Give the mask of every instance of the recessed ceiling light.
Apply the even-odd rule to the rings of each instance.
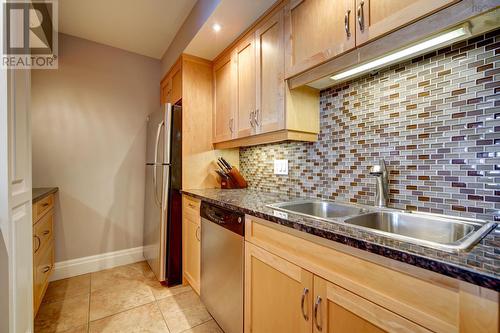
[[[362,74],[368,71],[379,68],[392,63],[429,51],[439,46],[445,45],[457,39],[458,38],[468,34],[468,30],[465,25],[459,28],[439,35],[427,40],[414,45],[389,54],[380,58],[355,67],[332,76],[331,80],[340,80],[349,77]]]
[[[212,27],[215,32],[219,32],[221,29],[221,25],[217,23],[214,23]]]

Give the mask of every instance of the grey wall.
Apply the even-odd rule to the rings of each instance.
[[[57,198],[55,228],[55,245],[56,262],[114,251],[142,246],[146,115],[160,108],[159,86],[161,61],[74,37],[62,34],[59,37],[59,70],[34,70],[32,74],[32,107],[33,187],[58,186],[60,190]]]

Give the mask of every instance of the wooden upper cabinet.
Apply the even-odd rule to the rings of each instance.
[[[282,9],[256,29],[255,36],[256,60],[256,106],[255,121],[257,133],[265,133],[283,129],[285,126],[285,103],[284,58],[283,12]]]
[[[255,43],[254,36],[251,35],[239,43],[233,54],[236,71],[236,99],[237,121],[237,137],[239,138],[248,136],[255,133],[256,92],[255,75]]]
[[[364,0],[356,0],[356,11],[355,15],[356,23],[356,44],[360,45],[412,23],[423,17],[461,0]]]
[[[182,96],[182,56],[177,62],[170,70],[162,81],[161,84],[161,100],[162,104],[169,103],[174,104],[181,100]]]
[[[311,332],[311,321],[312,315],[311,311],[313,274],[279,257],[247,242],[245,246],[246,259],[245,276],[245,321],[244,333],[266,333],[273,332],[304,333]]]
[[[214,64],[214,92],[213,137],[213,142],[218,142],[231,140],[235,131],[235,114],[233,77],[234,73],[232,60],[230,53]]]
[[[182,61],[180,60],[174,67],[172,70],[171,75],[171,94],[170,99],[172,104],[174,104],[178,102],[178,101],[182,99]]]
[[[161,83],[161,103],[163,104],[172,102],[171,101],[171,82],[170,77],[167,76]]]
[[[314,280],[313,316],[312,320],[314,333],[348,333],[355,332],[372,333],[395,332],[424,332],[429,333],[432,332],[406,319],[355,294],[315,275]]]
[[[355,47],[355,28],[354,23],[355,15],[354,10],[355,0],[290,0],[285,7],[285,23],[286,59],[285,67],[287,78],[309,69]]]

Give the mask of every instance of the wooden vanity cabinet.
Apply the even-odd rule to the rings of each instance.
[[[195,291],[200,295],[200,279],[201,235],[200,200],[184,195],[183,196],[182,220],[183,250],[183,276],[185,281],[190,284]]]

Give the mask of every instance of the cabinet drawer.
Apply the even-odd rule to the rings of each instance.
[[[36,222],[33,228],[33,253],[36,254],[40,252],[43,252],[46,247],[52,242],[53,236],[53,218],[54,216],[52,211],[43,216],[38,222]]]
[[[54,196],[55,195],[51,194],[40,200],[34,204],[33,213],[33,221],[34,223],[44,214],[53,207],[54,203]]]
[[[184,196],[183,199],[183,217],[186,218],[190,219],[191,221],[199,224],[200,222],[200,209],[201,201],[197,199],[186,196]]]
[[[49,277],[53,270],[54,264],[54,251],[53,244],[51,241],[48,246],[40,252],[34,255],[33,282],[34,311],[37,312],[46,290],[48,285],[48,281]]]

